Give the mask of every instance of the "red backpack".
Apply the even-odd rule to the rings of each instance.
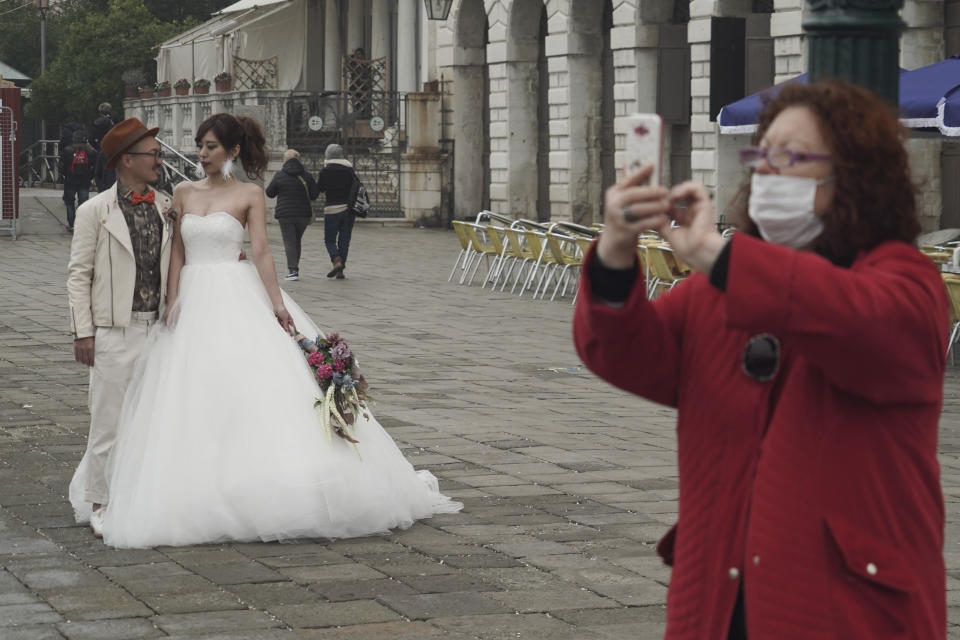
[[[88,174],[90,170],[89,157],[85,150],[81,148],[74,151],[70,167],[70,173],[74,175],[84,175]]]

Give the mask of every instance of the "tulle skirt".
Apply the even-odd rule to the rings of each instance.
[[[181,272],[180,293],[169,328],[158,323],[150,333],[126,393],[115,446],[108,463],[110,498],[104,521],[104,542],[115,547],[143,547],[225,541],[278,540],[306,537],[338,538],[367,535],[410,526],[416,520],[437,513],[457,512],[462,506],[439,493],[436,479],[427,471],[416,472],[369,410],[353,427],[358,445],[325,434],[313,403],[320,391],[299,347],[276,322],[269,299],[253,265],[246,261],[186,265]],[[285,293],[285,303],[300,331],[311,338],[320,330]],[[81,521],[90,514],[78,491],[83,485],[82,467],[72,483],[71,499]],[[365,372],[376,393],[376,373]]]

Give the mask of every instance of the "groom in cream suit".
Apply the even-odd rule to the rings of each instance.
[[[170,199],[150,187],[162,177],[162,151],[156,137],[157,128],[149,129],[138,119],[130,118],[115,125],[102,139],[101,146],[107,158],[106,167],[116,169],[117,183],[78,207],[68,269],[67,287],[76,361],[90,367],[89,404],[91,419],[87,448],[70,488],[71,494],[83,498],[77,502],[91,503],[90,527],[100,538],[104,506],[109,502],[106,463],[116,437],[117,425],[126,387],[150,326],[156,322],[165,299],[172,230],[170,223],[163,214],[171,205]],[[86,520],[86,513],[77,513],[78,521]]]

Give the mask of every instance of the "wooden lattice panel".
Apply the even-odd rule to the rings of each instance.
[[[233,72],[235,87],[240,90],[251,89],[276,89],[278,84],[277,56],[261,60],[249,60],[233,56]]]
[[[363,59],[352,56],[344,56],[342,60],[342,75],[343,91],[349,94],[350,98],[349,102],[351,110],[357,118],[370,119],[374,112],[374,104],[379,96],[385,94],[387,79],[387,63],[386,58],[370,60]]]

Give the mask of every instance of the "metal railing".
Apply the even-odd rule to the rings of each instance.
[[[191,181],[196,179],[197,162],[179,151],[161,138],[157,138],[164,153],[163,176],[155,188],[171,196],[175,184],[184,181]]]
[[[22,185],[30,187],[41,185],[54,185],[62,183],[62,179],[59,154],[59,140],[39,140],[20,152],[20,165],[19,178]]]

